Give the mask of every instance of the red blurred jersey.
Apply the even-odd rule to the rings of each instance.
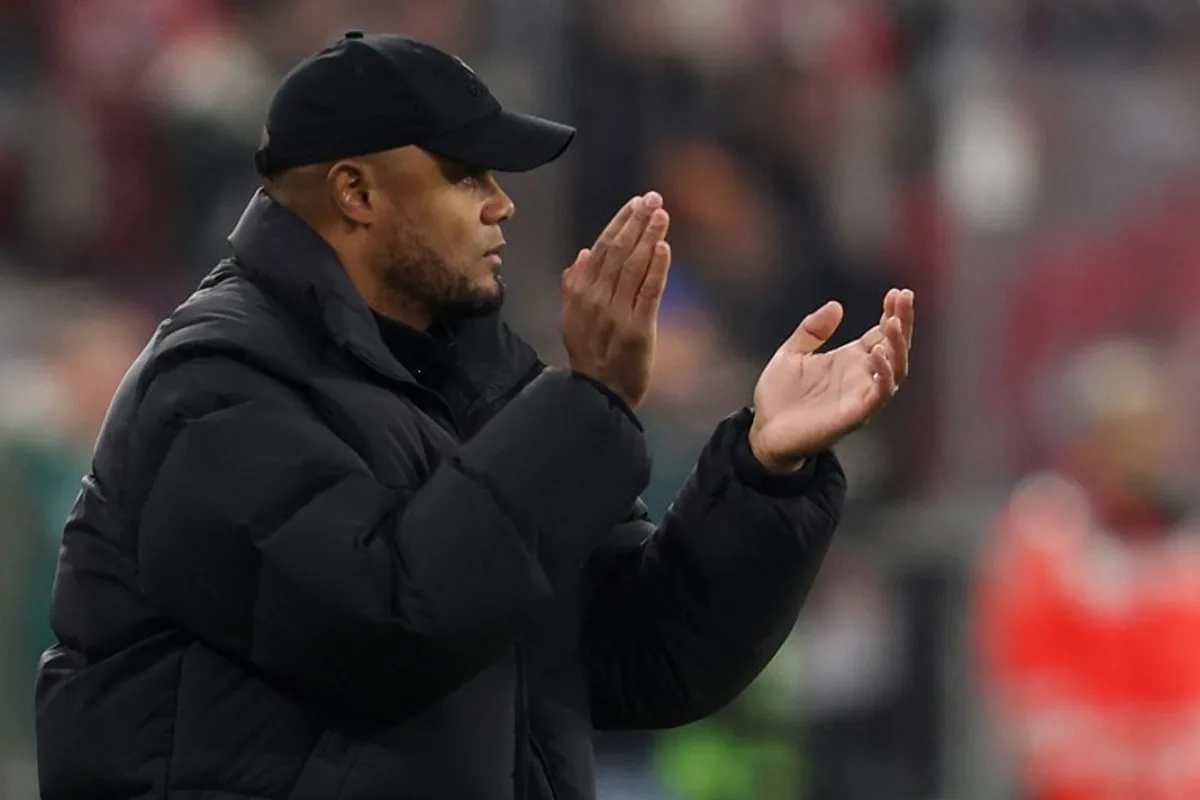
[[[1119,538],[1102,529],[1083,490],[1061,477],[1035,478],[1019,489],[992,536],[985,557],[976,612],[984,681],[1026,788],[1038,800],[1180,800],[1200,798],[1200,535],[1178,530],[1172,536],[1133,541]]]

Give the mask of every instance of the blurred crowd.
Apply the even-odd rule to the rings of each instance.
[[[852,478],[852,511],[794,637],[751,691],[711,720],[660,736],[611,736],[600,741],[601,797],[616,800],[874,800],[963,796],[1185,798],[1200,767],[1200,653],[1181,626],[1200,615],[1200,566],[1192,576],[1200,427],[1192,411],[1200,384],[1200,8],[1182,0],[87,0],[0,0],[0,800],[32,799],[30,686],[39,652],[53,641],[46,619],[58,537],[113,390],[153,327],[225,253],[225,238],[257,183],[251,158],[273,86],[292,63],[351,29],[395,30],[459,52],[508,105],[574,122],[581,133],[563,163],[506,181],[519,207],[509,233],[511,321],[557,364],[558,274],[633,193],[657,188],[672,214],[673,267],[652,396],[643,416],[656,467],[646,498],[656,514],[664,511],[718,418],[747,402],[757,371],[805,313],[834,297],[847,307],[841,341],[875,324],[888,286],[916,289],[918,325],[913,377],[883,418],[848,441],[840,453]],[[969,712],[949,688],[964,683],[989,706],[987,758],[1001,764],[1018,792],[948,783]],[[944,622],[967,607],[965,630]]]

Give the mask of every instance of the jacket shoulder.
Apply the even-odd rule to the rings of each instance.
[[[130,423],[134,415],[154,417],[185,414],[187,407],[256,396],[267,393],[278,398],[298,385],[316,368],[319,344],[285,309],[240,273],[229,261],[218,267],[184,303],[162,322],[118,390],[110,416]],[[175,408],[151,410],[145,407],[153,394],[155,407],[167,401]]]
[[[296,370],[313,359],[317,342],[312,332],[306,331],[288,311],[237,270],[231,262],[223,262],[205,282],[159,326],[149,348],[155,373],[181,362],[204,356],[228,356],[271,371]]]

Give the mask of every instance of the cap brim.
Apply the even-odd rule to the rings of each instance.
[[[533,116],[501,110],[485,118],[419,143],[420,147],[437,155],[477,167],[500,172],[526,172],[554,161],[565,152],[575,135],[575,128]]]

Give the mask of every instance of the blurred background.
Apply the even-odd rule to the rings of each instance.
[[[805,313],[834,297],[848,308],[843,340],[874,324],[888,286],[914,287],[919,315],[912,378],[885,416],[839,448],[853,482],[847,518],[794,636],[761,679],[730,708],[708,721],[666,734],[600,737],[602,800],[1151,800],[1200,796],[1200,533],[1191,523],[1200,448],[1200,166],[1200,6],[1178,0],[0,0],[0,800],[32,800],[31,685],[39,652],[52,642],[46,619],[58,538],[112,390],[150,332],[214,264],[256,181],[251,159],[272,87],[289,65],[353,28],[403,32],[465,56],[506,105],[574,122],[581,133],[564,162],[505,182],[519,205],[510,233],[511,320],[552,362],[563,363],[557,332],[559,273],[630,195],[656,188],[668,199],[675,257],[652,401],[644,415],[657,466],[647,498],[657,513],[667,506],[717,420],[748,401],[756,372]]]

